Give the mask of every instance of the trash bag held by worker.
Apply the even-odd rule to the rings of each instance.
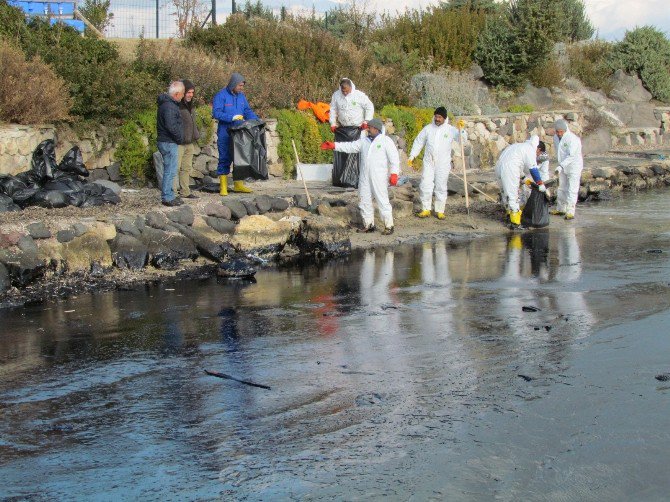
[[[38,182],[43,182],[47,179],[53,178],[53,173],[57,168],[57,164],[55,154],[55,145],[53,140],[45,140],[38,145],[33,152],[31,163],[31,168],[32,174]]]
[[[230,127],[228,130],[230,134],[230,147],[233,153],[233,176],[235,180],[243,180],[247,178],[252,178],[258,180],[268,180],[267,153],[265,134],[265,123],[261,120],[248,120],[239,125]]]
[[[58,170],[69,173],[76,174],[83,177],[89,176],[89,172],[84,163],[82,154],[80,149],[78,146],[74,146],[69,150],[61,160],[60,164],[58,166]]]
[[[539,191],[536,185],[532,185],[531,193],[521,215],[521,225],[527,227],[543,228],[549,225],[549,204],[547,199],[545,193]]]
[[[350,187],[357,188],[359,179],[359,154],[350,154],[342,152],[334,152],[334,158],[332,174],[332,185],[340,187]],[[335,142],[350,142],[360,140],[361,131],[358,127],[352,126],[340,126],[335,131]]]

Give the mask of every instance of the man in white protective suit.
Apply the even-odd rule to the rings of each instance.
[[[374,105],[365,93],[357,89],[351,80],[343,77],[340,81],[338,90],[334,92],[331,98],[329,120],[333,133],[338,126],[351,127],[358,127],[362,129],[367,129],[368,123],[374,116]]]
[[[575,211],[578,195],[583,164],[582,147],[580,138],[570,131],[566,120],[561,119],[556,121],[555,127],[554,143],[558,165],[555,171],[559,180],[559,184],[557,192],[557,208],[549,212],[554,215],[564,216],[566,220],[574,219]]]
[[[537,158],[541,153],[539,137],[533,135],[527,142],[511,144],[503,150],[495,166],[495,170],[501,190],[502,203],[506,207],[511,225],[519,226],[521,222],[521,212],[519,202],[519,189],[521,177],[527,173],[531,176],[541,192],[546,192],[546,188],[542,180],[537,164]]]
[[[392,208],[388,196],[388,184],[395,186],[400,172],[399,163],[399,153],[392,139],[386,136],[384,127],[380,119],[374,118],[368,122],[368,134],[355,142],[323,142],[320,147],[325,150],[333,150],[348,153],[360,153],[359,200],[359,206],[363,222],[362,232],[375,232],[374,217],[373,196],[377,203],[379,212],[385,228],[381,233],[385,235],[393,235],[394,227]]]
[[[408,160],[409,167],[413,167],[414,160],[425,146],[420,192],[422,210],[416,215],[420,218],[430,217],[433,196],[433,192],[435,196],[434,206],[436,217],[441,220],[445,219],[445,208],[448,194],[447,189],[448,179],[451,168],[451,150],[453,141],[467,141],[467,133],[463,130],[464,122],[459,119],[458,128],[451,126],[448,122],[448,115],[445,107],[440,106],[435,110],[432,122],[424,127],[414,141]],[[462,133],[462,138],[459,132],[459,128]]]

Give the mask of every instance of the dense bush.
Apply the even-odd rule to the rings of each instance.
[[[596,40],[588,43],[574,45],[568,48],[568,54],[569,62],[567,70],[568,75],[577,78],[589,88],[598,89],[602,90],[607,93],[611,90],[611,83],[610,78],[613,73],[610,62],[613,44],[609,42]]]
[[[515,31],[507,19],[501,16],[489,18],[485,28],[479,36],[478,43],[473,57],[483,70],[485,79],[494,86],[502,86],[508,88],[519,88],[525,80],[525,72],[528,68],[528,63],[525,52],[519,43]]]
[[[27,24],[22,14],[16,9],[7,6],[4,0],[0,0],[0,31],[7,40],[21,48],[29,60],[38,56],[54,70],[56,74],[65,81],[72,100],[71,114],[87,119],[95,119],[105,121],[116,118],[122,118],[146,108],[155,100],[157,84],[151,75],[133,71],[120,61],[117,51],[113,45],[106,41],[82,36],[74,29],[61,24],[51,26],[45,20],[33,19]]]
[[[333,162],[332,152],[321,150],[319,145],[324,141],[333,141],[333,136],[328,124],[319,124],[314,117],[313,113],[290,110],[273,110],[270,115],[277,119],[277,129],[280,139],[278,147],[278,154],[284,166],[284,176],[288,179],[295,177],[295,156],[292,143],[294,140],[301,163],[318,163]]]
[[[0,39],[0,88],[4,90],[0,95],[0,120],[24,124],[43,123],[68,119],[71,102],[64,80],[55,75],[52,69],[37,57],[27,62],[21,50]]]
[[[470,67],[478,36],[485,26],[486,10],[472,10],[466,6],[459,8],[450,8],[446,6],[431,7],[426,11],[413,10],[396,17],[384,16],[381,27],[371,34],[371,41],[384,44],[397,44],[406,54],[417,53],[426,65],[429,71],[442,67],[449,67],[457,69],[465,69]]]
[[[527,73],[528,78],[532,84],[538,87],[545,87],[549,88],[554,87],[560,87],[564,80],[563,71],[559,62],[556,57],[548,57],[539,64],[532,66]]]
[[[352,42],[343,42],[307,21],[291,20],[284,23],[262,19],[248,19],[240,15],[228,16],[225,24],[205,29],[198,29],[191,31],[186,41],[188,47],[200,47],[213,55],[231,63],[235,68],[242,69],[263,68],[263,73],[256,71],[253,79],[248,78],[252,88],[247,94],[253,106],[262,108],[255,100],[259,95],[272,97],[267,100],[277,107],[291,106],[301,98],[329,101],[342,75],[351,78],[359,88],[364,90],[377,105],[393,102],[408,103],[407,80],[395,66],[377,64],[371,51],[357,48]]]
[[[665,102],[670,102],[670,42],[662,32],[651,26],[647,26],[626,32],[623,40],[614,46],[611,56],[610,65],[613,70],[620,69],[636,73],[641,79],[645,86],[655,98]]]

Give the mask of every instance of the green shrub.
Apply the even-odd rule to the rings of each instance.
[[[319,145],[324,141],[333,141],[333,135],[328,124],[318,124],[312,112],[304,112],[284,109],[271,111],[271,116],[277,119],[277,129],[280,139],[278,147],[278,154],[283,164],[285,178],[290,179],[295,176],[295,154],[293,148],[292,139],[295,143],[301,163],[327,163],[333,160],[332,152],[321,150]]]
[[[138,113],[123,123],[117,130],[117,148],[115,152],[115,158],[120,164],[120,171],[127,181],[137,181],[141,183],[151,176],[151,169],[153,152],[157,150],[157,132],[156,125],[157,109],[152,109]]]
[[[613,71],[609,64],[613,47],[613,43],[597,40],[583,44],[573,45],[568,48],[568,56],[569,60],[568,69],[568,74],[573,77],[577,78],[589,88],[602,90],[606,93],[610,93],[612,85],[610,79]]]
[[[466,6],[459,8],[450,8],[446,6],[429,7],[426,11],[411,10],[399,16],[382,16],[382,26],[370,35],[371,41],[384,45],[391,44],[399,45],[406,54],[416,52],[425,63],[428,70],[433,70],[442,67],[449,67],[463,70],[471,66],[478,35],[484,28],[486,17],[486,9],[471,9]]]
[[[115,160],[120,163],[120,172],[127,181],[135,180],[142,181],[146,179],[148,167],[150,160],[149,153],[149,149],[145,142],[145,138],[136,122],[129,119],[117,131],[119,139],[117,142],[117,148],[115,152]]]
[[[507,111],[510,113],[532,113],[535,109],[533,105],[529,104],[517,104],[509,106],[509,107]]]
[[[198,141],[198,145],[202,147],[210,143],[214,134],[215,122],[212,116],[211,106],[205,105],[196,108],[196,125],[201,135]]]
[[[636,73],[641,79],[646,88],[650,91],[654,98],[670,103],[670,42],[662,32],[651,26],[647,26],[626,32],[623,40],[614,46],[610,60],[610,66],[612,70],[621,69]]]
[[[4,90],[0,95],[0,120],[23,124],[31,124],[67,120],[71,103],[64,81],[55,74],[52,69],[37,57],[28,62],[21,50],[0,39],[0,88]]]
[[[562,68],[556,57],[548,57],[539,64],[533,66],[528,70],[527,75],[531,83],[536,86],[549,88],[554,87],[560,87],[564,79]]]
[[[480,33],[474,55],[474,59],[484,72],[484,77],[490,84],[512,89],[521,87],[525,79],[524,74],[528,67],[527,55],[520,45],[514,29],[505,17],[492,17],[487,22],[485,29]]]
[[[133,72],[127,65],[120,61],[116,48],[106,40],[84,37],[72,28],[61,24],[51,26],[45,20],[34,18],[28,24],[22,19],[16,19],[15,12],[0,0],[0,32],[23,50],[29,60],[37,56],[51,67],[57,75],[65,81],[72,100],[71,113],[84,119],[96,119],[104,122],[114,119],[124,118],[150,106],[154,103],[158,85],[150,74]]]

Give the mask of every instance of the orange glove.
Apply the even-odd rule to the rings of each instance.
[[[395,186],[397,185],[398,179],[398,175],[396,174],[391,174],[389,182],[390,182],[390,185]]]
[[[321,144],[320,147],[323,150],[334,150],[335,148],[335,143],[330,141],[326,141]]]
[[[337,126],[335,125],[331,125],[331,132],[333,132],[334,133],[337,128]]]
[[[363,130],[364,130],[368,129],[368,125],[366,121],[365,121],[361,124],[360,129]]]

